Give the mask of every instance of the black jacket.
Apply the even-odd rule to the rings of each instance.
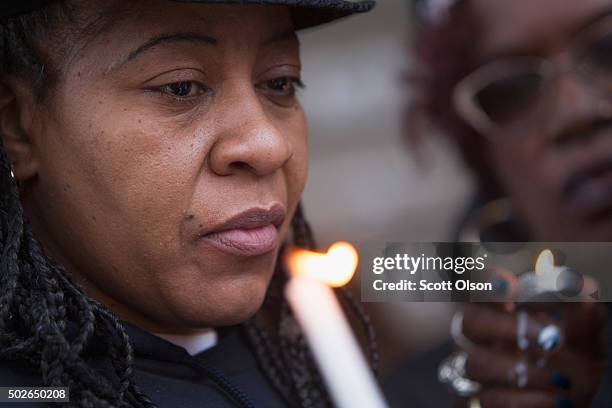
[[[161,408],[174,408],[209,407],[213,408],[232,407],[237,405],[210,378],[202,366],[212,367],[222,373],[236,386],[258,407],[274,408],[285,406],[280,396],[273,388],[259,366],[241,331],[236,328],[227,330],[221,334],[217,345],[194,356],[190,356],[184,349],[132,325],[124,323],[132,343],[135,357],[134,376],[136,384]],[[0,362],[0,386],[42,387],[40,375],[33,369],[20,364]],[[96,356],[94,351],[91,364],[103,370],[110,368],[100,354]],[[1,407],[42,407],[44,404],[22,403],[0,403]],[[88,349],[96,350],[94,345]]]

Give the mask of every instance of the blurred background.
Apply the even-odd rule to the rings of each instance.
[[[411,19],[407,1],[380,1],[372,13],[303,33],[301,37],[306,90],[302,91],[301,99],[308,115],[310,126],[310,175],[304,198],[306,214],[313,227],[320,246],[325,247],[338,240],[350,240],[362,251],[367,251],[367,245],[392,241],[451,241],[456,220],[464,210],[473,188],[470,178],[452,147],[433,135],[416,150],[407,143],[403,114],[409,94],[404,76],[410,63],[408,30]],[[379,335],[383,374],[388,373],[401,360],[433,347],[447,338],[452,304],[428,303],[368,303],[367,308],[373,317]],[[359,293],[358,283],[355,288],[358,297]]]

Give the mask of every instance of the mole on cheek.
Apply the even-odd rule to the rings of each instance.
[[[188,213],[184,215],[184,220],[186,221],[190,221],[194,219],[194,214]]]

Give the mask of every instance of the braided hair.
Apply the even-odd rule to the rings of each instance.
[[[117,317],[105,306],[88,296],[65,268],[46,254],[33,234],[22,207],[18,187],[0,139],[0,361],[13,361],[25,363],[38,371],[45,386],[70,387],[70,406],[87,407],[155,407],[152,401],[140,391],[133,378],[133,352],[128,335]],[[286,276],[279,262],[263,306],[256,316],[241,326],[264,373],[290,407],[329,407],[331,403],[304,338],[282,294]],[[11,74],[28,78],[39,101],[43,101],[55,74],[50,66],[39,62],[31,36],[52,21],[50,8],[60,9],[62,1],[25,16],[0,21],[0,67],[2,75]],[[376,369],[378,358],[372,326],[358,303],[342,289],[339,293],[352,313],[364,325],[363,336],[368,339],[368,349],[372,364]],[[89,343],[103,346],[116,378],[111,378],[94,369],[87,361],[85,351]],[[310,248],[315,248],[313,236],[300,206],[292,222],[294,244]],[[248,406],[214,368],[207,368],[206,372],[233,396],[240,405]],[[69,326],[77,333],[70,336]]]
[[[469,1],[463,0],[451,1],[449,7],[436,18],[425,11],[428,0],[413,0],[413,30],[410,45],[410,56],[418,63],[411,67],[406,76],[412,97],[407,107],[405,119],[406,127],[405,138],[414,147],[432,132],[431,125],[456,145],[467,168],[471,170],[477,180],[479,199],[486,201],[498,198],[503,195],[487,151],[488,146],[485,139],[459,116],[454,107],[452,94],[454,86],[478,66],[478,59],[474,51],[474,39],[480,35],[478,31],[479,26],[471,13]]]

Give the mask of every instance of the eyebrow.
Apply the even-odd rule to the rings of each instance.
[[[173,32],[158,35],[150,39],[129,53],[127,57],[120,62],[114,65],[109,71],[114,71],[119,69],[127,63],[135,59],[141,54],[158,45],[164,43],[169,43],[184,42],[197,43],[215,46],[219,44],[219,40],[213,37],[201,33],[193,32]],[[273,36],[263,42],[265,46],[273,43],[285,41],[295,41],[299,43],[299,39],[294,30],[289,30]]]
[[[291,30],[285,31],[275,35],[267,39],[263,42],[263,45],[268,45],[279,42],[288,41],[294,41],[298,43],[299,45],[299,39],[295,31],[293,29]]]
[[[194,43],[198,43],[215,46],[220,42],[216,38],[196,32],[174,32],[172,33],[167,33],[161,34],[150,39],[129,53],[128,56],[115,66],[113,70],[118,69],[126,63],[135,59],[143,53],[160,44],[167,43],[187,42]]]
[[[578,25],[568,30],[570,40],[568,41],[572,42],[574,38],[582,33],[590,27],[603,21],[612,16],[612,7],[608,7],[594,14]],[[482,66],[499,59],[516,57],[537,56],[538,54],[536,49],[523,48],[515,49],[517,48],[508,47],[497,51],[479,63],[478,66]]]
[[[573,29],[570,33],[573,36],[579,34],[585,30],[589,27],[604,20],[612,15],[612,7],[606,7],[606,8],[587,19],[587,20],[578,26]]]

